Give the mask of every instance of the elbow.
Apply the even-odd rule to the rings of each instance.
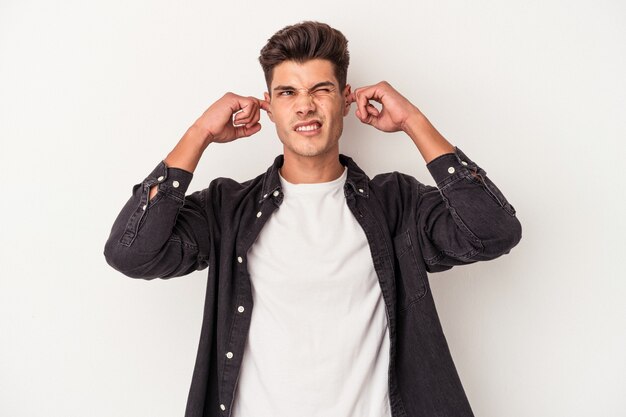
[[[155,276],[151,276],[142,268],[143,264],[142,260],[134,254],[130,247],[123,246],[118,242],[109,239],[105,245],[103,253],[106,261],[109,266],[126,276],[131,278],[144,279],[149,279],[158,278]]]
[[[509,253],[521,241],[522,235],[522,226],[518,219],[514,216],[511,216],[505,223],[497,224],[498,227],[494,228],[494,232],[489,238],[481,240],[483,248],[481,256],[484,260],[494,259]]]

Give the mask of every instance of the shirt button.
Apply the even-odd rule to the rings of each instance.
[[[180,184],[179,183],[178,181],[174,181],[173,180],[172,185],[174,188],[178,188]]]
[[[465,161],[461,161],[461,163],[465,166],[467,166],[469,164]]]
[[[238,308],[238,312],[241,313],[243,313],[245,309],[243,306],[239,306]]]
[[[264,200],[268,195],[269,194],[264,194],[263,196]]]
[[[226,408],[224,404],[220,404],[220,408],[223,412]]]
[[[359,189],[358,191],[361,193],[364,193],[364,190],[360,188]]]
[[[238,263],[242,263],[243,261],[243,259],[240,255],[237,259]]]
[[[449,173],[451,174],[455,172],[455,171],[454,167],[449,167],[448,170]]]
[[[164,180],[164,176],[160,176],[156,179],[160,182],[162,182]]]
[[[273,192],[273,196],[276,197],[281,193],[277,190],[276,190]]]
[[[257,218],[261,217],[262,213],[260,210],[256,215]]]
[[[145,209],[146,211],[147,205],[144,204],[142,208],[145,212]]]
[[[230,359],[233,357],[233,353],[231,352],[227,352],[226,355],[227,358]]]

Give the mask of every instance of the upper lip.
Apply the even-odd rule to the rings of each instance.
[[[295,130],[300,127],[303,126],[311,125],[316,123],[320,125],[321,126],[322,124],[319,120],[315,119],[313,119],[305,122],[301,122],[294,125],[293,129]]]

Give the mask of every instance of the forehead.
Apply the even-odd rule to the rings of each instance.
[[[320,82],[330,81],[337,85],[338,83],[334,71],[334,65],[330,61],[323,59],[313,59],[302,63],[290,60],[285,61],[274,67],[272,76],[272,82],[271,89],[278,85],[286,86],[286,85],[298,88],[309,87]]]

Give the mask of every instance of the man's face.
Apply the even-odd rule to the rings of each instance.
[[[339,154],[338,142],[343,130],[343,118],[348,114],[350,107],[348,100],[351,88],[348,84],[341,92],[334,71],[334,66],[329,60],[315,59],[302,63],[286,61],[274,67],[271,85],[271,95],[265,93],[265,100],[270,102],[268,115],[275,124],[277,133],[284,146],[285,158],[288,154],[306,157],[324,156],[330,152]]]

